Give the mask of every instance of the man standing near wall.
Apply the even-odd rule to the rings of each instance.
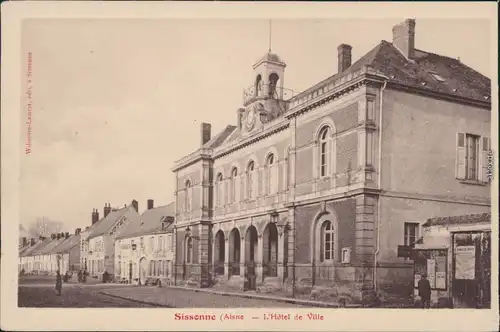
[[[421,304],[424,309],[430,308],[431,289],[429,280],[427,279],[425,274],[424,273],[418,283],[418,287],[419,295],[421,299]]]

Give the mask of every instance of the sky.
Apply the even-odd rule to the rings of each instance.
[[[72,19],[39,19],[24,21],[22,36],[22,54],[32,53],[33,86],[32,153],[22,156],[20,185],[21,223],[27,225],[42,216],[65,223],[65,232],[90,225],[92,209],[98,208],[102,217],[104,204],[108,202],[114,207],[120,207],[136,199],[142,212],[148,199],[154,199],[156,207],[173,201],[174,175],[171,170],[174,161],[192,152],[201,145],[200,125],[203,121],[211,123],[213,136],[227,125],[236,123],[236,110],[242,106],[243,89],[251,85],[253,80],[252,65],[267,51],[269,43],[269,20],[175,19],[108,19],[94,20]],[[285,87],[299,92],[337,72],[337,46],[344,42],[352,46],[353,63],[382,40],[392,41],[392,27],[403,19],[381,20],[289,20],[272,20],[272,50],[287,63],[284,80]],[[416,17],[416,48],[460,59],[465,64],[488,76],[491,72],[489,20],[429,20]],[[24,145],[24,135],[19,142]]]

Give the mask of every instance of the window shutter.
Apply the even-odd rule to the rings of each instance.
[[[459,179],[465,179],[466,167],[465,158],[466,160],[465,138],[465,133],[457,133],[456,155],[456,178]]]
[[[485,183],[488,182],[488,157],[490,148],[489,139],[488,137],[482,137],[481,140],[480,145],[481,143],[480,156],[481,167],[480,170],[480,180]]]

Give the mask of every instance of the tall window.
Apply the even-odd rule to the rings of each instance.
[[[188,237],[186,243],[186,263],[190,264],[191,262],[192,264],[193,246],[193,242],[191,237]]]
[[[407,246],[413,246],[416,241],[418,238],[418,232],[419,224],[417,223],[408,223],[408,222],[404,224],[404,245]]]
[[[253,198],[255,194],[254,189],[254,182],[255,180],[253,179],[254,175],[254,162],[252,161],[250,161],[249,165],[248,163],[247,174],[247,197],[248,199],[252,199]]]
[[[330,261],[334,259],[334,230],[333,223],[330,221],[325,221],[322,226],[321,234],[322,240],[322,244],[321,261]]]
[[[478,166],[479,136],[468,134],[466,134],[466,179],[471,180],[478,180]]]
[[[190,211],[191,209],[191,184],[189,180],[187,180],[185,186],[185,209],[186,211]]]
[[[456,178],[463,180],[489,182],[488,173],[489,144],[490,139],[487,137],[466,133],[457,133]]]
[[[266,194],[270,195],[276,192],[276,183],[277,177],[276,170],[277,168],[275,163],[274,156],[275,155],[271,154],[267,157],[266,163],[265,176],[265,182]]]
[[[331,131],[329,127],[325,127],[320,131],[319,144],[319,172],[320,176],[327,176],[329,171],[330,155],[330,137]]]
[[[223,199],[223,177],[221,173],[220,172],[217,176],[216,181],[216,206],[222,206],[223,204],[222,197]]]
[[[238,182],[238,172],[237,168],[233,168],[231,173],[230,200],[231,203],[235,203],[237,200]]]

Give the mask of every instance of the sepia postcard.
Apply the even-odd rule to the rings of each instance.
[[[498,50],[497,12],[494,3],[172,2],[43,1],[2,3],[1,176],[1,328],[7,330],[254,331],[492,331],[498,327]]]

